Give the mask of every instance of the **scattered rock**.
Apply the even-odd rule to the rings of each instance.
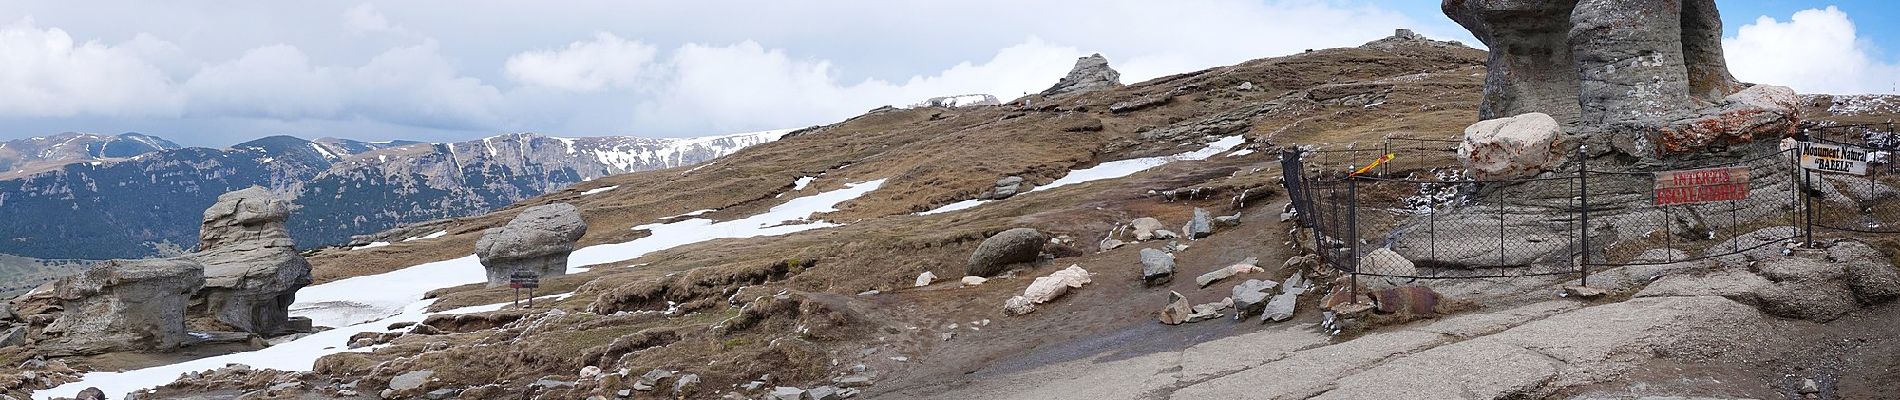
[[[1053,86],[1040,94],[1049,97],[1056,97],[1121,86],[1119,80],[1120,74],[1109,66],[1107,59],[1099,54],[1093,54],[1089,56],[1079,58],[1070,72]]]
[[[1208,211],[1202,208],[1196,207],[1193,211],[1192,217],[1183,227],[1183,232],[1190,240],[1197,240],[1211,235],[1212,231],[1212,220]]]
[[[432,370],[418,370],[404,373],[391,378],[388,387],[397,391],[402,391],[414,389],[422,387],[435,372]]]
[[[312,283],[311,266],[297,251],[285,222],[295,206],[259,186],[223,193],[203,214],[198,252],[189,256],[203,266],[204,285],[194,296],[203,301],[202,313],[239,330],[265,335],[294,331],[289,325],[288,307],[294,302],[296,291]]]
[[[806,390],[795,387],[789,387],[781,386],[773,389],[769,396],[774,400],[805,400]]]
[[[995,199],[1006,199],[1018,193],[1019,189],[1023,182],[1023,178],[1016,176],[1011,176],[1000,179],[995,182],[990,198]]]
[[[1011,264],[1030,262],[1036,260],[1046,240],[1045,236],[1037,230],[1029,228],[1015,228],[1003,231],[981,242],[967,263],[966,275],[987,277],[1000,274]]]
[[[1465,128],[1463,140],[1457,149],[1458,158],[1476,179],[1491,180],[1522,179],[1532,177],[1544,171],[1553,169],[1564,160],[1565,150],[1561,141],[1561,128],[1555,119],[1544,113],[1528,113],[1513,117],[1493,119],[1478,122]]]
[[[1249,91],[1253,90],[1255,86],[1252,82],[1248,81],[1237,85],[1235,89],[1239,91]]]
[[[849,388],[871,386],[873,382],[872,377],[860,374],[853,374],[833,379],[833,383],[839,386]]]
[[[1199,287],[1204,288],[1220,280],[1239,274],[1261,272],[1265,271],[1257,266],[1257,258],[1251,256],[1245,260],[1237,264],[1227,267],[1221,268],[1211,271],[1196,278],[1196,282]]]
[[[977,286],[985,283],[988,279],[983,277],[977,276],[964,276],[960,281],[961,286]]]
[[[581,378],[586,379],[599,377],[602,373],[602,369],[596,366],[588,365],[579,370],[578,375]]]
[[[1232,227],[1240,225],[1241,220],[1239,215],[1230,215],[1216,217],[1212,220],[1216,226],[1227,227]]]
[[[697,392],[701,383],[701,379],[697,374],[685,373],[678,376],[674,383],[673,392],[676,398],[688,398]]]
[[[1297,293],[1288,292],[1272,296],[1270,300],[1262,308],[1263,321],[1278,322],[1284,321],[1291,318],[1296,312],[1297,299],[1298,295]]]
[[[460,392],[459,390],[448,388],[443,388],[430,391],[425,393],[424,398],[431,400],[443,400],[455,398]]]
[[[1279,284],[1271,280],[1250,279],[1235,286],[1231,292],[1236,314],[1236,319],[1243,320],[1253,315],[1258,315],[1265,309],[1268,299],[1269,291]]]
[[[1122,240],[1115,239],[1109,238],[1111,239],[1104,239],[1100,244],[1100,251],[1108,251],[1121,247],[1126,244]]]
[[[77,394],[74,400],[108,400],[102,389],[96,387],[88,387]]]
[[[1025,290],[1023,295],[1015,296],[1005,302],[1005,312],[1012,315],[1020,315],[1035,311],[1035,304],[1045,303],[1066,294],[1068,290],[1082,287],[1091,282],[1088,272],[1077,265],[1072,266],[1055,272],[1048,276],[1036,278]]]
[[[1153,232],[1153,237],[1156,239],[1166,240],[1167,239],[1174,239],[1179,237],[1177,234],[1171,231],[1163,229],[1158,229]]]
[[[1798,394],[1815,394],[1821,392],[1818,383],[1814,380],[1810,378],[1804,378],[1801,383],[1798,389]]]
[[[1159,220],[1149,217],[1142,217],[1131,221],[1131,227],[1137,241],[1143,241],[1155,239],[1155,231],[1164,229],[1165,227]]]
[[[648,372],[639,377],[634,383],[632,389],[639,391],[650,391],[662,385],[663,382],[674,377],[674,372],[661,369],[656,369]]]
[[[1175,263],[1173,255],[1157,249],[1145,248],[1140,251],[1140,260],[1143,266],[1142,273],[1143,282],[1148,286],[1156,286],[1170,282],[1175,268]]]
[[[915,287],[921,287],[930,285],[937,278],[931,271],[925,271],[916,278],[914,284]]]
[[[1229,297],[1220,302],[1199,304],[1192,307],[1186,322],[1190,323],[1219,318],[1224,314],[1220,312],[1233,306],[1233,299]]]
[[[567,258],[574,249],[576,241],[585,234],[587,227],[577,208],[567,203],[553,203],[524,209],[504,227],[488,229],[476,243],[476,252],[487,273],[488,287],[507,286],[514,271],[529,271],[544,279],[565,275],[568,266]]]
[[[830,386],[820,386],[811,389],[806,392],[806,398],[810,400],[840,400],[843,398],[840,394],[838,388]]]
[[[1600,297],[1606,294],[1605,290],[1586,286],[1572,285],[1568,285],[1563,287],[1563,297],[1587,299],[1592,299]]]
[[[1160,312],[1159,321],[1164,324],[1169,325],[1177,325],[1188,322],[1189,316],[1193,314],[1193,310],[1185,296],[1177,292],[1170,291],[1168,303]]]
[[[1388,248],[1378,248],[1368,253],[1361,258],[1358,268],[1359,272],[1369,274],[1397,276],[1412,276],[1417,275],[1417,270],[1412,262],[1396,252]]]
[[[0,333],[0,347],[7,347],[27,344],[27,326],[13,326]]]

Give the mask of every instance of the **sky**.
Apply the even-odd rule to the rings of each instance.
[[[1010,0],[912,1],[862,0],[780,1],[523,1],[503,0],[287,1],[187,0],[160,2],[124,0],[0,0],[0,140],[65,132],[150,133],[187,145],[219,147],[269,135],[450,141],[516,132],[569,136],[625,135],[682,137],[808,126],[839,121],[879,106],[912,104],[934,96],[986,93],[1006,100],[1048,88],[1083,55],[1103,53],[1126,83],[1317,48],[1356,46],[1406,27],[1436,38],[1478,43],[1427,0],[1059,0],[1026,2]],[[1900,14],[1900,3],[1881,0],[1722,0],[1724,43],[1733,73],[1744,81],[1786,85],[1805,93],[1895,93],[1899,68],[1900,28],[1881,20]]]

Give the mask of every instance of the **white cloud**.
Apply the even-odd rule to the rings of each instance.
[[[175,90],[165,72],[144,59],[145,55],[162,53],[172,48],[146,36],[116,46],[96,41],[77,42],[64,30],[57,28],[39,29],[30,18],[0,28],[0,115],[34,117],[67,117],[84,114],[120,116],[170,116],[178,114],[184,102],[183,96]]]
[[[398,31],[399,28],[393,27],[384,15],[379,12],[372,4],[365,3],[346,9],[341,16],[344,29],[353,34],[363,34],[387,31]]]
[[[432,128],[491,128],[503,98],[500,90],[460,74],[441,54],[434,42],[388,50],[359,67],[314,66],[304,52],[289,45],[274,45],[252,49],[236,60],[205,67],[183,85],[188,94],[191,115],[205,117],[258,117],[290,120],[364,118]]]
[[[236,60],[207,67],[201,70],[183,85],[190,94],[190,112],[195,115],[212,116],[241,116],[292,119],[335,115],[343,106],[343,88],[338,85],[336,73],[328,69],[312,66],[307,56],[295,47],[281,44],[252,49]]]
[[[834,121],[883,105],[905,105],[935,96],[974,93],[993,94],[1005,100],[1046,88],[1071,68],[1076,57],[1087,54],[1072,47],[1052,45],[1034,37],[1021,44],[1000,50],[991,59],[978,65],[966,61],[934,74],[914,76],[899,84],[875,79],[846,82],[836,66],[827,60],[797,58],[780,49],[769,49],[751,40],[723,47],[692,44],[678,48],[664,64],[666,81],[636,112],[637,119],[660,130],[701,129],[733,131],[806,125]]]
[[[1803,93],[1851,94],[1892,92],[1900,75],[1900,66],[1880,61],[1871,55],[1878,53],[1869,42],[1859,36],[1855,24],[1846,13],[1833,6],[1823,9],[1810,9],[1797,12],[1786,22],[1762,15],[1753,23],[1738,28],[1735,36],[1722,39],[1730,70],[1738,79],[1751,82],[1789,86]]]
[[[580,2],[552,8],[540,3],[360,0],[355,2],[298,2],[277,7],[237,8],[198,4],[114,3],[123,13],[152,16],[129,23],[58,3],[33,3],[0,11],[0,18],[43,14],[54,28],[7,26],[0,41],[0,123],[35,127],[73,125],[62,129],[141,130],[158,125],[210,138],[174,137],[184,143],[225,143],[266,133],[249,129],[300,132],[343,126],[381,129],[332,133],[372,139],[409,136],[409,132],[474,136],[519,129],[571,135],[630,134],[678,136],[830,123],[881,105],[902,105],[941,95],[986,93],[1005,100],[1046,89],[1081,56],[1098,52],[1108,57],[1127,83],[1313,48],[1351,46],[1388,35],[1394,27],[1423,27],[1379,3],[1356,0],[1195,0],[1188,4],[1130,0],[903,2],[852,0],[820,3],[746,2],[741,6],[667,2]],[[67,31],[85,38],[131,38],[75,43]]]
[[[569,43],[565,48],[525,52],[509,57],[503,66],[509,78],[517,82],[579,92],[597,91],[611,87],[629,87],[642,79],[643,73],[654,60],[658,50],[652,45],[623,39],[610,33],[600,32],[592,40]]]

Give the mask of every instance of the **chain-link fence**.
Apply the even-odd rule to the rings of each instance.
[[[1803,219],[1794,149],[1778,150],[1759,145],[1722,158],[1736,162],[1687,162],[1677,165],[1592,169],[1581,150],[1563,168],[1526,179],[1474,180],[1458,164],[1454,142],[1395,138],[1379,145],[1338,149],[1294,148],[1282,152],[1290,197],[1323,263],[1339,271],[1356,275],[1411,279],[1496,278],[1574,274],[1585,279],[1591,270],[1626,265],[1679,262],[1734,254],[1797,238]]]
[[[1900,182],[1900,163],[1896,163],[1895,153],[1900,151],[1900,135],[1896,134],[1892,123],[1879,124],[1823,126],[1806,129],[1804,133],[1810,146],[1824,146],[1826,151],[1815,151],[1816,155],[1833,156],[1846,162],[1838,162],[1844,171],[1836,173],[1803,171],[1802,183],[1812,197],[1813,227],[1826,231],[1869,233],[1900,233],[1900,202],[1894,201],[1900,194],[1895,188]]]

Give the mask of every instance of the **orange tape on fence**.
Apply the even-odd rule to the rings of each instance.
[[[1395,153],[1387,153],[1366,166],[1359,169],[1351,173],[1349,176],[1356,176],[1364,173],[1378,166],[1395,158]]]

